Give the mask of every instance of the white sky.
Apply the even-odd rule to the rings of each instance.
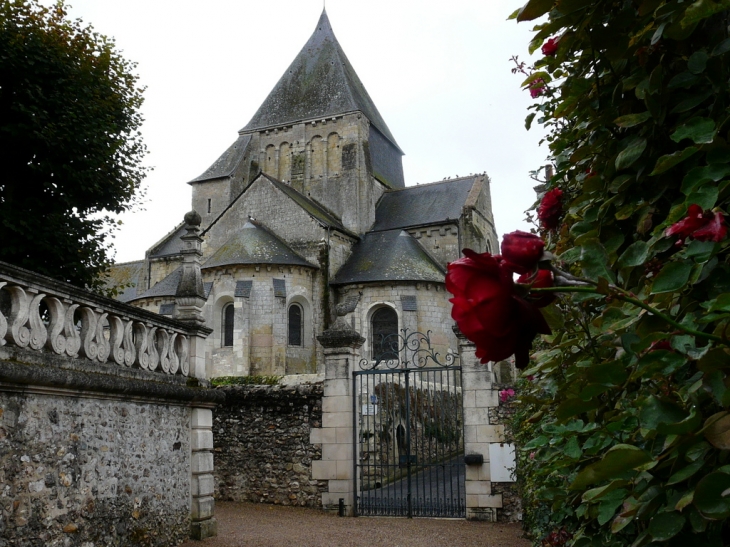
[[[529,24],[505,20],[523,0],[327,0],[327,12],[339,42],[406,156],[403,161],[407,186],[486,171],[492,180],[493,210],[498,234],[528,228],[523,213],[535,199],[528,173],[543,163],[548,149],[538,147],[540,128],[523,129],[530,94],[518,88],[523,78],[512,74],[509,58],[515,54],[528,61]],[[71,0],[70,16],[92,24],[98,32],[114,38],[125,57],[135,62],[145,92],[143,136],[149,151],[146,163],[154,168],[145,181],[148,188],[145,209],[124,215],[114,243],[117,262],[144,258],[144,251],[171,230],[191,207],[191,187],[185,183],[203,172],[233,142],[313,32],[322,9],[322,0],[206,0]]]

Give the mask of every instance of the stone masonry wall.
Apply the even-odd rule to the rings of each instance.
[[[218,388],[226,393],[226,402],[214,411],[213,429],[215,440],[215,490],[217,500],[240,501],[318,507],[322,506],[322,493],[327,491],[327,482],[311,479],[312,460],[321,460],[321,447],[310,443],[310,429],[321,427],[323,384],[307,384],[295,386],[230,386]]]
[[[187,538],[190,530],[190,408],[146,403],[0,391],[0,546],[57,547],[101,547],[127,545],[171,546]]]

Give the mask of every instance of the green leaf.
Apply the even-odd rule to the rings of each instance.
[[[715,204],[719,195],[719,188],[715,185],[706,185],[689,194],[686,200],[687,204],[696,204],[705,210],[711,209]]]
[[[583,494],[581,498],[583,502],[589,502],[597,500],[611,492],[626,485],[630,484],[628,480],[620,479],[611,482],[607,485],[588,490]]]
[[[730,38],[727,38],[716,45],[711,54],[713,57],[716,56],[722,55],[730,50]]]
[[[584,276],[595,281],[602,277],[615,284],[615,274],[608,266],[608,258],[605,249],[597,238],[589,238],[581,244],[581,262]]]
[[[699,80],[698,76],[691,73],[687,71],[679,74],[673,77],[668,84],[668,89],[685,88],[689,87]]]
[[[676,404],[661,400],[654,396],[650,396],[642,406],[639,416],[642,428],[646,429],[655,430],[661,424],[666,424],[678,422],[686,418],[687,414]]]
[[[525,120],[525,126],[526,130],[529,130],[536,115],[537,114],[533,112],[528,115]]]
[[[599,383],[605,385],[620,385],[626,381],[628,377],[628,372],[623,364],[619,362],[612,362],[610,363],[600,364],[589,367],[586,371],[586,375],[588,380],[593,383]]]
[[[683,194],[688,195],[705,182],[711,181],[716,182],[730,174],[730,164],[724,163],[719,163],[691,169],[684,178],[682,182],[681,191]]]
[[[652,285],[651,294],[658,294],[676,291],[682,288],[687,284],[692,268],[693,264],[689,262],[670,262],[664,266],[655,279]]]
[[[548,325],[554,332],[564,328],[565,322],[564,313],[559,309],[555,303],[539,308],[540,313],[542,314]]]
[[[633,127],[642,123],[649,119],[652,115],[648,112],[637,114],[630,114],[618,117],[613,122],[620,127],[625,128]]]
[[[682,101],[675,106],[671,111],[673,114],[686,112],[694,108],[700,104],[704,101],[709,97],[713,95],[713,91],[710,90],[700,94],[694,95]]]
[[[684,124],[678,127],[674,133],[670,137],[673,141],[678,143],[687,137],[697,144],[711,143],[714,139],[716,132],[715,120],[702,117],[694,117]]]
[[[707,475],[697,484],[693,501],[694,505],[703,516],[712,519],[722,519],[730,517],[730,475],[718,472],[714,472]]]
[[[717,448],[723,450],[730,450],[730,414],[724,411],[715,414],[706,420],[704,434],[707,441]]]
[[[688,70],[694,74],[700,74],[705,71],[706,66],[709,56],[705,51],[701,50],[693,53],[690,57],[688,61]]]
[[[691,490],[682,496],[675,506],[675,510],[682,511],[686,507],[692,503],[694,496],[694,490]]]
[[[649,524],[649,532],[656,541],[666,541],[677,535],[682,529],[686,521],[684,516],[676,512],[668,512],[666,513],[660,513],[652,518]]]
[[[644,264],[648,256],[649,250],[649,245],[647,242],[639,240],[631,244],[621,255],[618,260],[617,265],[621,268],[638,266]]]
[[[581,253],[581,247],[572,247],[561,254],[559,257],[560,260],[568,264],[571,264],[576,261],[580,259]]]
[[[700,428],[702,421],[702,416],[693,408],[690,412],[689,416],[675,423],[661,424],[657,425],[657,430],[660,434],[669,435],[684,435],[692,432]]]
[[[679,164],[693,155],[699,150],[697,147],[691,146],[681,151],[678,151],[671,154],[661,156],[657,161],[652,172],[648,176],[652,176],[660,174]]]
[[[609,187],[609,191],[613,193],[617,193],[624,190],[632,180],[633,176],[628,174],[624,174],[617,177],[610,183]]]
[[[676,484],[682,482],[692,476],[704,466],[705,462],[702,460],[691,463],[673,474],[668,480],[666,484],[668,486]]]
[[[630,141],[624,149],[617,155],[615,162],[615,167],[617,171],[628,167],[634,163],[642,154],[647,146],[647,142],[645,139],[637,137]]]
[[[617,500],[607,500],[599,504],[598,515],[597,522],[602,526],[612,519],[617,509],[623,502],[622,498]]]
[[[633,445],[621,444],[617,444],[607,451],[603,459],[584,468],[577,476],[569,488],[572,490],[579,490],[583,489],[587,486],[611,478],[616,478],[620,475],[653,461],[651,455],[647,452]]]
[[[585,401],[579,398],[571,398],[561,403],[557,408],[555,412],[556,417],[560,420],[564,420],[571,417],[596,409],[601,405],[600,401],[596,399]]]
[[[696,23],[719,12],[730,8],[730,1],[726,0],[721,0],[717,2],[713,2],[712,0],[698,0],[689,6],[686,11],[681,23],[682,27],[687,27]]]
[[[520,22],[533,20],[545,14],[552,9],[554,2],[553,0],[529,0],[519,11],[516,17],[517,21]]]
[[[725,311],[730,312],[730,293],[722,293],[712,300],[708,311]],[[722,351],[721,349],[717,351]]]
[[[582,451],[578,443],[578,440],[576,436],[572,436],[568,441],[565,446],[564,453],[569,457],[574,459],[578,459],[582,455]]]

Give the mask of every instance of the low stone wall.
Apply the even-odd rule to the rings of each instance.
[[[492,482],[492,493],[502,495],[502,507],[497,509],[497,522],[518,522],[522,520],[522,509],[521,498],[518,491],[517,483],[511,482]],[[490,424],[499,424],[504,426],[505,440],[508,443],[514,443],[514,437],[511,425],[512,419],[516,409],[517,394],[504,401],[500,399],[499,405],[489,409],[489,418]],[[496,392],[515,388],[514,384],[510,383],[506,384],[494,384],[494,388]]]
[[[229,501],[250,501],[264,503],[318,507],[322,507],[322,493],[327,491],[327,482],[311,479],[311,461],[321,459],[321,447],[310,443],[310,429],[321,427],[323,386],[319,383],[294,386],[229,386],[217,388],[226,395],[225,402],[214,411],[213,429],[215,441],[215,490],[217,499]]]

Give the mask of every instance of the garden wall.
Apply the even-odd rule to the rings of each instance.
[[[215,409],[213,428],[215,439],[215,491],[217,500],[242,501],[314,507],[322,507],[322,493],[327,491],[327,482],[311,479],[312,460],[321,460],[321,445],[310,444],[310,429],[321,427],[323,386],[319,383],[290,386],[227,386],[217,388],[226,395],[225,403]]]

